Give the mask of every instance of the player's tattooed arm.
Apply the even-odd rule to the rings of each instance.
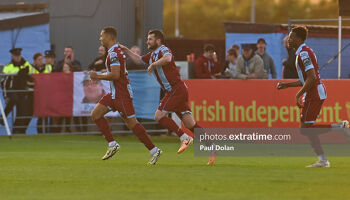
[[[120,66],[118,65],[114,66],[111,66],[111,72],[106,74],[97,74],[96,72],[92,71],[89,73],[90,77],[90,78],[92,81],[103,80],[110,80],[108,81],[114,80],[118,80],[120,76]]]
[[[133,62],[138,65],[141,65],[145,63],[142,63],[141,58],[142,57],[134,53],[129,49],[125,46],[120,44],[119,45],[124,53],[128,55]]]

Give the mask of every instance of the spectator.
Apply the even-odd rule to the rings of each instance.
[[[105,47],[101,45],[98,49],[98,57],[89,65],[88,69],[90,70],[97,71],[106,72],[105,62],[107,53],[106,53],[107,51]]]
[[[70,127],[71,123],[71,121],[70,117],[52,117],[52,123],[53,127],[51,128],[51,132],[56,133],[60,133],[62,130],[63,121],[65,121],[65,131],[66,133],[70,133],[71,131]],[[68,63],[64,63],[62,67],[62,72],[67,73],[69,73],[68,74],[72,72],[72,66]]]
[[[45,65],[52,69],[51,72],[54,68],[55,70],[55,59],[56,57],[54,51],[50,50],[46,50],[44,53],[45,57]]]
[[[271,77],[276,80],[277,76],[276,70],[274,62],[272,58],[266,51],[266,42],[263,38],[259,38],[257,42],[257,55],[258,55],[262,58],[264,65],[265,70],[267,73],[267,75],[271,74]]]
[[[64,63],[62,70],[62,72],[67,73],[71,73],[72,71],[72,66],[69,64],[68,63]]]
[[[240,49],[239,45],[235,44],[234,45],[233,44],[231,48],[235,50],[237,54],[238,57],[240,54]]]
[[[10,51],[12,58],[10,63],[4,66],[3,71],[4,74],[17,74],[20,70],[28,67],[29,70],[29,72],[32,67],[28,61],[24,59],[21,55],[22,49],[20,48],[14,48],[10,50]]]
[[[87,127],[86,125],[89,117],[73,117],[73,121],[77,131],[80,132],[85,132],[87,131]],[[71,125],[71,120],[69,117],[65,117],[63,118],[59,118],[58,124],[62,125],[64,119],[66,123],[65,127],[65,131],[67,132],[71,132],[71,130],[69,126]],[[68,63],[64,63],[62,70],[62,72],[67,73],[75,72],[74,71],[74,66]],[[61,130],[62,129],[58,129],[59,133]]]
[[[225,69],[224,73],[224,77],[229,78],[236,78],[236,67],[237,63],[236,63],[238,55],[236,49],[230,48],[227,52],[228,63],[226,68]]]
[[[12,58],[10,63],[6,65],[3,69],[3,73],[9,75],[11,74],[16,76],[6,76],[2,82],[4,97],[6,105],[5,109],[5,114],[6,116],[12,111],[14,106],[16,106],[17,113],[16,117],[21,117],[30,115],[31,111],[33,108],[33,102],[31,96],[32,94],[22,91],[25,90],[29,90],[31,85],[33,84],[31,77],[28,75],[32,68],[28,61],[25,60],[21,55],[22,48],[14,48],[10,50]],[[15,123],[14,126],[27,126],[30,120],[21,118],[19,119],[15,119]],[[18,128],[14,127],[13,132],[16,133],[25,133],[25,128]],[[7,90],[23,90],[20,92],[7,92]],[[1,124],[3,124],[3,120],[1,120]]]
[[[145,70],[146,68],[146,66],[144,65],[139,65],[135,64],[129,57],[126,60],[126,65],[128,70]],[[139,55],[141,55],[141,49],[137,46],[135,45],[131,47],[130,50],[131,51],[136,54]]]
[[[286,79],[299,79],[295,64],[296,57],[295,52],[296,52],[293,48],[289,48],[288,45],[288,36],[287,36],[283,39],[284,45],[288,53],[288,57],[282,61],[283,67],[283,78]]]
[[[52,71],[52,66],[50,65],[45,65],[43,61],[43,55],[40,53],[35,53],[33,57],[33,60],[34,62],[31,69],[31,74],[47,73],[51,73]]]
[[[204,51],[203,55],[198,57],[195,63],[195,77],[201,79],[216,79],[217,76],[220,76],[221,72],[221,66],[219,62],[218,61],[217,56],[215,51],[215,47],[211,44],[206,44],[204,47]]]
[[[62,72],[62,70],[64,63],[68,63],[71,66],[72,72],[81,71],[81,65],[79,61],[77,59],[76,61],[74,55],[74,50],[72,46],[69,45],[65,47],[64,52],[64,59],[60,60],[57,64],[57,66],[55,70],[55,72]]]
[[[43,61],[43,55],[40,53],[35,53],[33,57],[34,62],[32,66],[32,74],[46,73],[51,73],[52,69],[52,65],[49,64],[45,65]],[[39,117],[37,123],[37,127],[38,133],[43,133],[43,128],[42,130],[43,122],[45,122],[45,125],[49,125],[49,121],[48,117]],[[46,134],[48,131],[46,128],[45,130]]]
[[[237,58],[236,74],[236,78],[241,79],[266,79],[267,77],[266,71],[264,70],[264,66],[263,61],[259,56],[255,54],[253,49],[256,47],[256,44],[242,44],[242,55]]]

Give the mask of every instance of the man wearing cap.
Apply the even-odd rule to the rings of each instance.
[[[31,115],[31,111],[33,104],[30,92],[15,92],[7,93],[7,90],[26,90],[30,89],[29,87],[33,85],[33,80],[29,74],[32,69],[32,67],[29,62],[24,59],[21,55],[22,48],[14,48],[10,50],[12,57],[11,62],[3,68],[3,74],[11,74],[16,76],[6,76],[3,82],[3,87],[4,97],[6,102],[5,113],[6,116],[12,111],[14,106],[16,105],[17,111],[17,116],[21,117]],[[15,133],[25,133],[26,127],[30,121],[30,119],[25,119],[21,118],[15,120],[15,126],[22,126],[22,128],[14,128],[13,131]]]
[[[264,64],[265,72],[266,70],[267,74],[271,74],[271,77],[274,79],[278,78],[277,77],[276,69],[275,66],[274,62],[272,58],[266,51],[266,43],[265,39],[261,38],[257,40],[257,49],[256,53],[262,58]]]
[[[53,69],[54,69],[55,65],[55,59],[56,57],[54,51],[50,50],[46,50],[44,53],[45,59],[45,66],[48,66],[48,68],[51,68],[51,73]]]
[[[30,69],[32,67],[29,62],[22,57],[21,54],[22,49],[20,48],[14,48],[10,50],[11,56],[12,54],[12,59],[10,63],[4,66],[3,71],[4,74],[17,74],[21,68],[22,69],[23,69],[27,67]]]
[[[267,74],[265,70],[264,69],[264,65],[263,61],[259,56],[254,53],[254,50],[256,46],[256,44],[242,44],[242,55],[239,56],[237,60],[236,74],[236,78],[241,79],[265,79],[267,78]]]

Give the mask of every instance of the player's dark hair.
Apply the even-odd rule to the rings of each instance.
[[[212,44],[205,44],[203,50],[205,51],[203,52],[207,52],[211,51],[215,52],[215,46]]]
[[[43,56],[41,53],[35,53],[33,56],[33,60],[36,60],[38,57]]]
[[[230,55],[232,55],[237,58],[238,56],[236,50],[233,48],[231,48],[226,52]]]
[[[302,39],[304,42],[306,39],[308,34],[308,30],[307,27],[303,26],[299,26],[292,28],[291,32],[294,32],[298,38]]]
[[[156,39],[160,39],[162,44],[164,44],[165,40],[165,38],[163,32],[160,30],[150,30],[148,33],[148,35],[154,34],[154,35]]]
[[[106,34],[110,35],[111,36],[115,39],[117,38],[117,30],[113,27],[109,26],[109,27],[102,28],[104,29],[102,31]]]

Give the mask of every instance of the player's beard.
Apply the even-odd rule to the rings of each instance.
[[[154,45],[148,44],[149,48],[148,46],[148,49],[153,51],[157,49],[158,48],[157,44],[152,44]]]

